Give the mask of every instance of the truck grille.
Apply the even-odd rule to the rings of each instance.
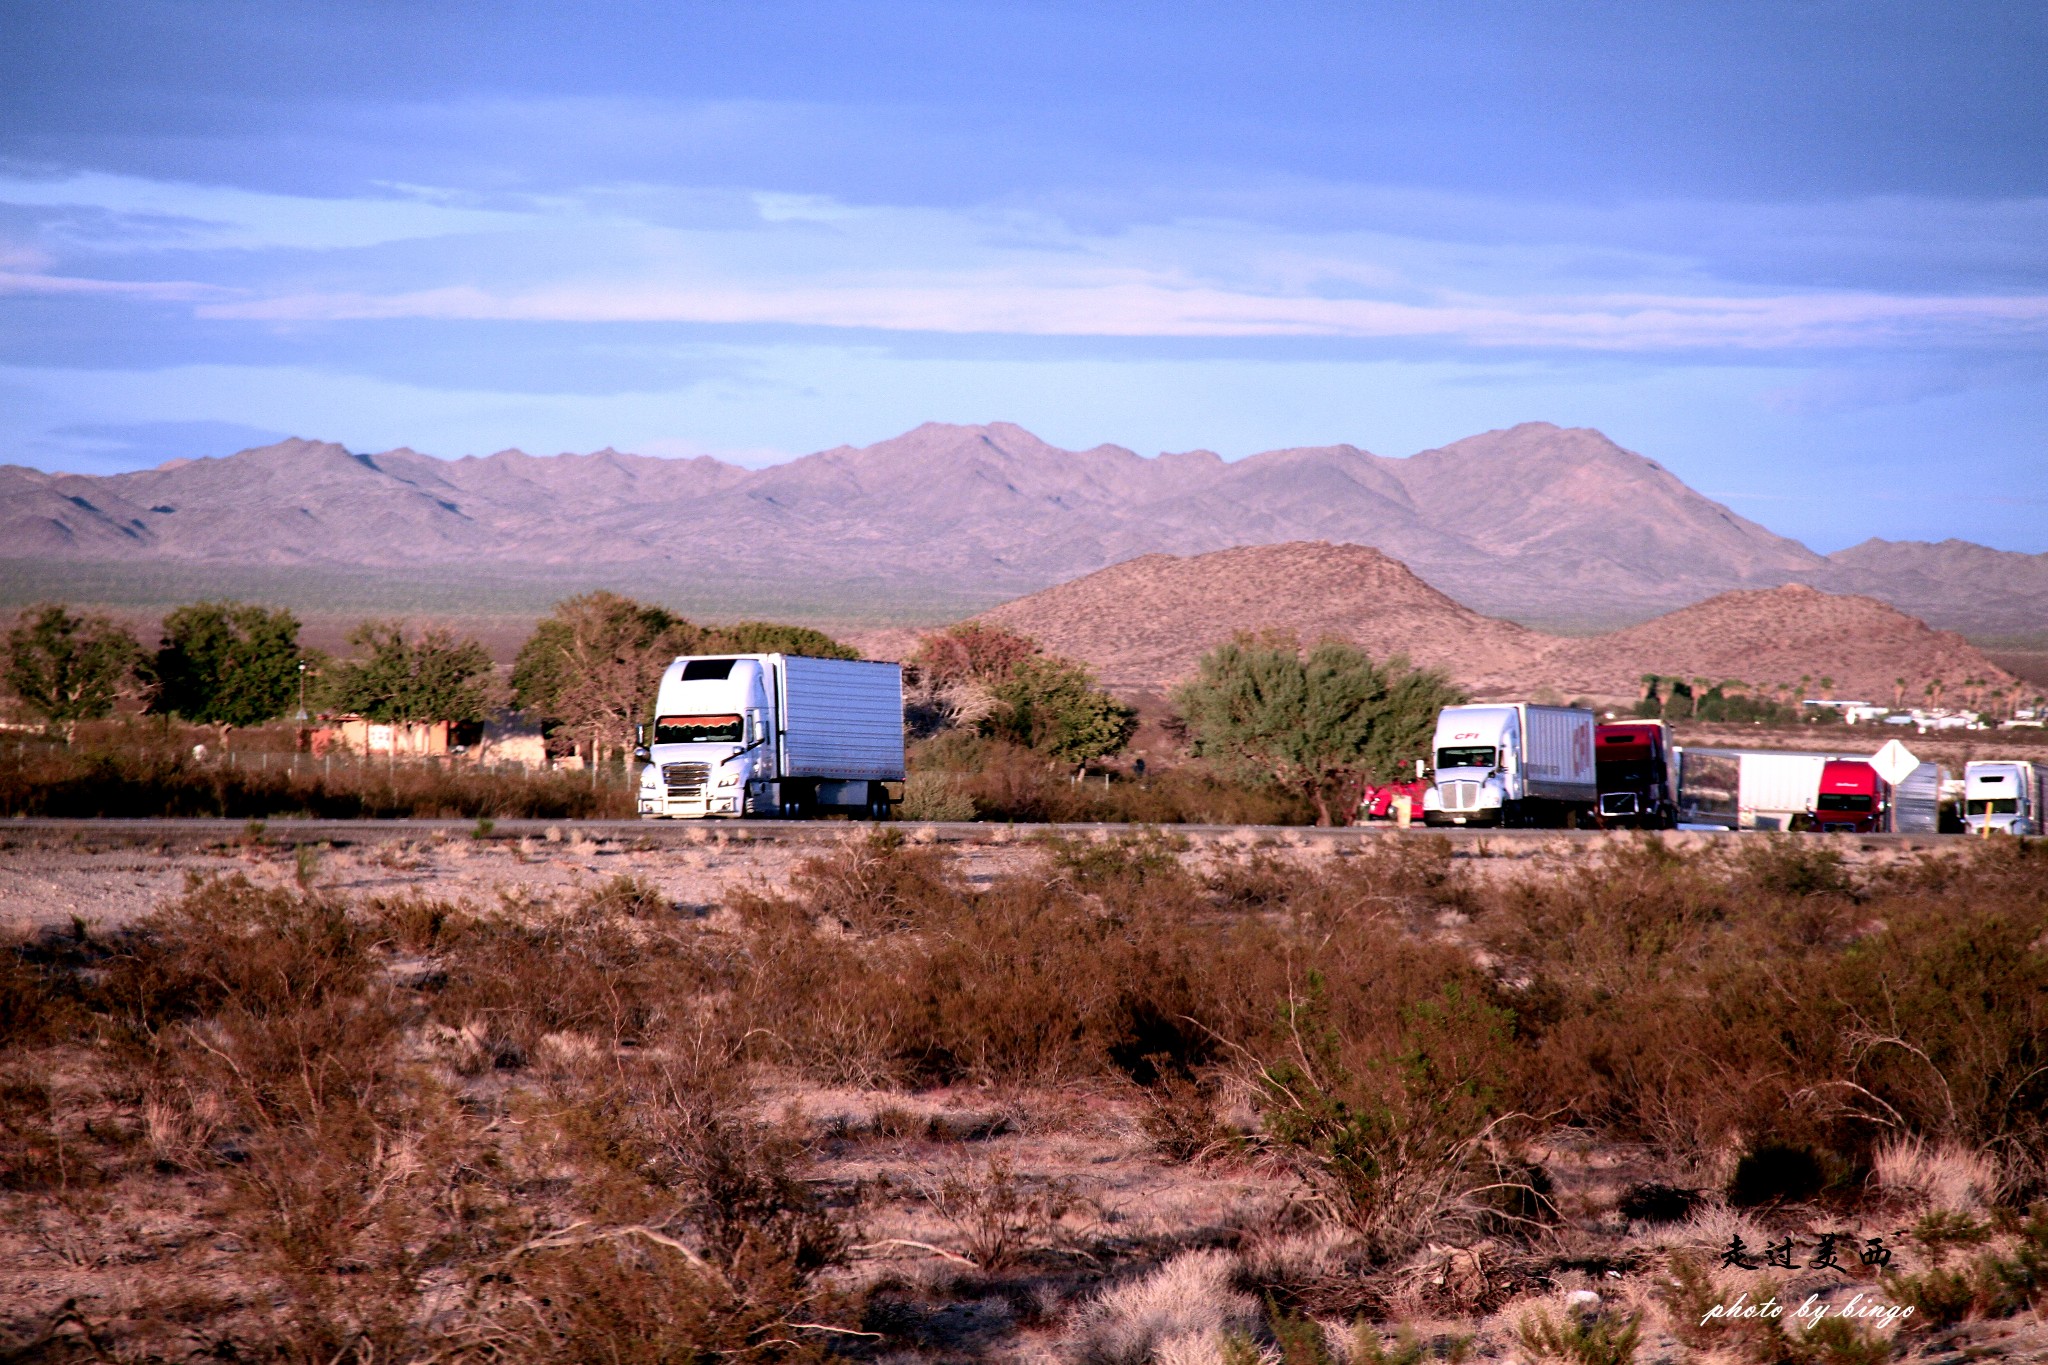
[[[1479,809],[1479,784],[1474,782],[1449,782],[1442,787],[1443,799],[1443,809],[1447,811],[1469,812]]]
[[[664,765],[662,771],[668,796],[672,798],[693,797],[701,795],[708,782],[710,765],[703,762],[678,762]]]

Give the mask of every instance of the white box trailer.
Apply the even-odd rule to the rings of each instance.
[[[650,742],[639,752],[644,761],[636,804],[646,818],[768,815],[788,818],[835,810],[886,819],[891,797],[887,785],[905,778],[901,667],[894,663],[825,659],[779,654],[684,656],[671,663],[660,681]]]
[[[1424,820],[1430,825],[1591,825],[1598,792],[1594,753],[1595,715],[1588,710],[1520,702],[1447,707],[1440,712],[1433,745],[1434,779],[1424,796]]]
[[[1738,828],[1754,830],[1787,830],[1797,817],[1814,811],[1823,767],[1834,756],[1811,754],[1745,753],[1739,758]]]
[[[1970,834],[1997,832],[2019,835],[2039,835],[2048,831],[2048,766],[2025,760],[1974,760],[1965,765],[1963,799],[1964,821]]]

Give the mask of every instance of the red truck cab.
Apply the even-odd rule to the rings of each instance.
[[[1599,723],[1596,727],[1594,753],[1598,798],[1598,817],[1601,827],[1675,828],[1678,814],[1669,730],[1662,720]]]
[[[1830,760],[1822,768],[1812,819],[1815,829],[1823,832],[1872,833],[1888,828],[1891,794],[1889,786],[1868,762],[1849,760]]]

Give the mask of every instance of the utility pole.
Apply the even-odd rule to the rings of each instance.
[[[302,660],[297,664],[299,691],[299,703],[296,720],[302,723],[308,720],[308,716],[305,705],[305,685],[306,663]]]

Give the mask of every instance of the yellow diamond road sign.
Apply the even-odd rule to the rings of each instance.
[[[1872,758],[1872,765],[1887,783],[1896,786],[1920,766],[1920,760],[1896,738],[1887,742]]]

